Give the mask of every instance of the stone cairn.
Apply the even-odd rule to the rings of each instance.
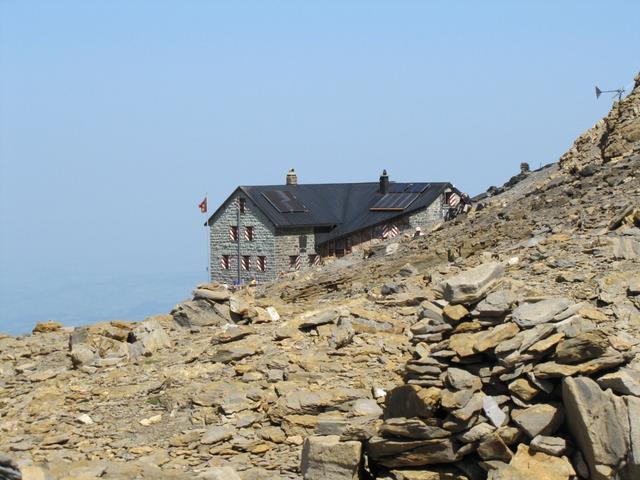
[[[387,392],[383,424],[366,445],[366,454],[378,479],[386,470],[393,479],[429,478],[552,479],[640,479],[640,383],[633,363],[612,373],[607,373],[630,361],[631,354],[623,348],[615,349],[608,337],[597,326],[599,311],[587,303],[575,303],[566,298],[531,298],[517,303],[517,293],[500,286],[505,264],[490,262],[446,280],[441,285],[442,300],[423,301],[420,321],[411,326],[414,357],[405,366],[405,384]]]

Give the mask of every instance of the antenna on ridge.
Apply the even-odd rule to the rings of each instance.
[[[612,98],[618,97],[618,101],[621,101],[622,94],[625,92],[625,88],[620,88],[612,90],[602,90],[597,86],[595,86],[596,99],[600,97],[602,93],[614,93],[614,95]]]

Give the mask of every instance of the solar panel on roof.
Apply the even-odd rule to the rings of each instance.
[[[419,193],[387,193],[370,208],[371,211],[401,211],[405,209],[414,201],[419,197]]]
[[[417,183],[413,184],[410,184],[405,191],[409,193],[421,193],[425,191],[430,185],[427,183]]]
[[[274,190],[270,191],[262,192],[262,194],[269,202],[269,203],[281,213],[288,213],[305,212],[309,210],[305,206],[292,192],[279,190]]]
[[[429,183],[389,183],[389,193],[421,193],[429,187]]]

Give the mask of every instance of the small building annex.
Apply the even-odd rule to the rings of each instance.
[[[296,173],[292,169],[287,175],[285,185],[253,186],[239,186],[208,219],[205,225],[210,228],[210,276],[212,282],[235,284],[251,281],[263,282],[275,279],[279,273],[305,269],[320,264],[322,257],[344,255],[360,248],[373,240],[390,238],[409,230],[413,233],[417,227],[424,228],[441,221],[462,205],[464,196],[449,183],[430,183],[424,182],[408,183],[390,182],[385,170],[377,182],[329,184],[298,184]]]

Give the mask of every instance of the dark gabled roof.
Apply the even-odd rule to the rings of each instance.
[[[433,203],[447,187],[451,187],[450,183],[426,183],[424,190],[405,209],[389,211],[370,210],[383,196],[379,191],[379,182],[368,183],[312,184],[258,186],[242,186],[237,188],[248,196],[277,228],[316,227],[335,227],[330,232],[318,234],[318,244],[342,237],[353,232],[373,226],[426,207]],[[291,198],[291,195],[305,207],[295,209],[305,211],[283,212],[274,205],[272,192],[281,192],[279,196]],[[390,191],[402,191],[416,184],[406,183],[390,182]],[[208,219],[208,225],[222,206]]]

